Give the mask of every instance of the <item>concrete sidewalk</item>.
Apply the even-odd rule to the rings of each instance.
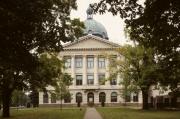
[[[95,108],[87,108],[86,111],[84,118],[85,119],[102,119],[101,115],[99,114]]]

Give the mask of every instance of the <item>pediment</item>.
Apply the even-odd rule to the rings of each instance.
[[[119,47],[119,45],[112,42],[108,41],[105,39],[100,38],[95,36],[89,35],[82,37],[75,41],[71,43],[64,45],[64,49],[98,49],[96,48],[100,49],[103,48],[101,49],[106,48],[112,48]]]

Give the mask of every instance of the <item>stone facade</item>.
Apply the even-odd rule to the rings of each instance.
[[[64,51],[60,52],[59,55],[60,58],[67,58],[66,70],[65,70],[73,79],[72,85],[68,88],[72,96],[70,102],[66,102],[62,101],[63,104],[68,105],[68,104],[72,105],[76,105],[77,103],[77,94],[81,94],[82,96],[82,100],[81,105],[86,105],[90,102],[92,102],[96,105],[100,105],[101,103],[101,94],[105,95],[104,97],[105,105],[119,105],[124,103],[124,99],[122,98],[121,91],[122,86],[118,84],[122,80],[120,75],[115,79],[112,81],[106,80],[108,81],[100,82],[100,76],[104,77],[104,79],[108,78],[109,77],[109,73],[108,68],[110,62],[108,58],[103,57],[103,55],[112,55],[116,56],[117,60],[123,58],[116,53],[115,48],[120,47],[119,45],[103,39],[99,37],[91,35],[87,35],[82,37],[78,40],[74,42],[64,45]],[[39,104],[42,105],[59,104],[60,102],[61,101],[56,101],[56,103],[51,103],[51,96],[49,92],[48,95],[48,101],[43,101],[43,92],[39,92]],[[129,103],[141,104],[142,102],[142,97],[140,92],[139,91],[136,101],[133,101],[133,93],[131,96]],[[47,87],[48,90],[53,90],[53,88],[51,87]],[[78,83],[77,79],[79,75],[80,80]]]

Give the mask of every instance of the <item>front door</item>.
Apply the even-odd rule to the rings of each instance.
[[[89,92],[87,96],[88,101],[88,105],[91,106],[95,105],[94,104],[94,94],[91,92]]]

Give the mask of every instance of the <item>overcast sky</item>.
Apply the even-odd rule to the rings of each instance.
[[[93,16],[93,18],[102,24],[103,24],[107,31],[109,38],[109,40],[117,43],[123,45],[126,41],[127,43],[127,39],[125,37],[124,30],[124,26],[125,26],[122,19],[118,16],[114,16],[110,13],[108,13],[101,15],[97,14]],[[71,16],[73,18],[80,18],[81,22],[82,21],[86,20],[87,16],[86,11],[89,5],[89,4],[100,1],[98,0],[77,0],[77,3],[78,7],[77,11],[72,11]]]

